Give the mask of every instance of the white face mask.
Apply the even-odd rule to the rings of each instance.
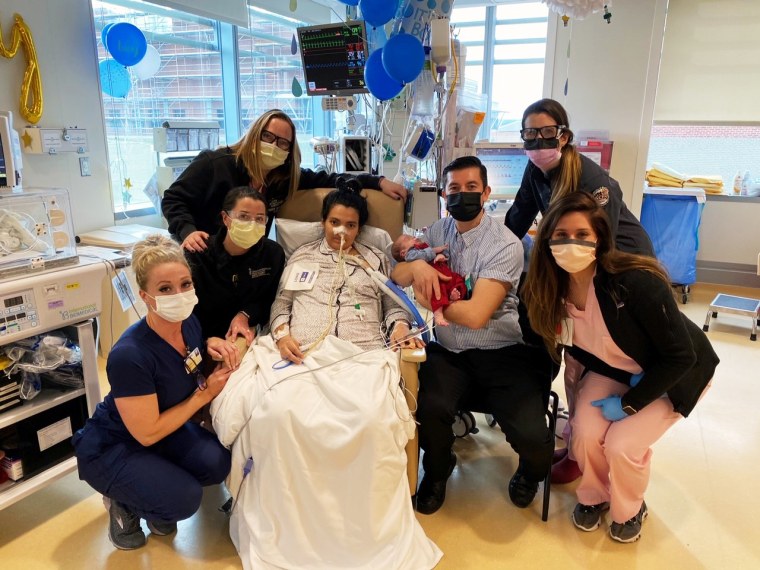
[[[153,299],[156,303],[155,313],[164,319],[169,322],[181,322],[188,318],[192,313],[193,309],[198,302],[194,289],[186,292],[170,295],[163,295],[154,297],[146,293],[147,296]]]
[[[247,222],[236,219],[232,219],[231,224],[228,230],[228,234],[232,242],[239,247],[244,249],[248,249],[260,241],[265,234],[266,226],[253,221]]]
[[[550,240],[549,245],[554,258],[558,266],[569,273],[577,273],[587,268],[595,260],[596,242],[571,239]]]
[[[265,170],[272,170],[284,164],[289,155],[289,152],[282,149],[272,143],[268,143],[263,141],[259,141],[260,146],[259,151],[259,158]]]

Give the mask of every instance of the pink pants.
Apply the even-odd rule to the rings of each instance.
[[[578,384],[581,375],[585,369],[583,365],[571,356],[566,349],[564,352],[564,382],[568,413],[568,421],[563,428],[562,437],[566,445],[568,452],[568,457],[575,462],[575,458],[570,441],[571,439],[571,424],[575,409],[575,401]]]
[[[583,475],[575,493],[579,502],[586,505],[593,505],[609,501],[611,518],[615,522],[624,523],[639,512],[648,483],[650,474],[651,446],[673,425],[683,417],[674,411],[671,401],[665,396],[651,403],[637,413],[616,422],[610,422],[603,417],[601,409],[591,405],[592,401],[615,395],[621,395],[628,391],[628,386],[593,372],[588,372],[572,391],[574,395],[567,394],[571,412],[572,436],[571,443],[572,453],[578,463]]]

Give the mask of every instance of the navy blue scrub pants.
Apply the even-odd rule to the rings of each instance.
[[[146,520],[170,523],[189,518],[198,510],[202,497],[202,487],[221,483],[229,473],[231,464],[230,452],[220,444],[216,436],[195,423],[189,422],[151,447],[144,447],[135,440],[110,445],[95,454],[98,427],[86,429],[75,436],[79,474],[80,478],[106,497],[124,504],[133,512]]]
[[[554,442],[553,435],[547,427],[546,416],[549,392],[553,375],[550,359],[542,349],[521,344],[490,350],[473,349],[455,353],[447,350],[435,342],[427,346],[427,358],[420,368],[420,389],[417,414],[420,446],[425,452],[422,461],[426,476],[435,481],[445,480],[450,464],[450,452],[455,439],[452,428],[458,410],[474,410],[492,414],[511,445],[518,455],[522,472],[529,480],[537,482],[545,477],[551,464]]]

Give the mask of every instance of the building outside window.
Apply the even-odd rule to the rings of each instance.
[[[102,92],[115,218],[120,219],[153,213],[155,209],[149,197],[156,184],[156,167],[162,164],[167,155],[157,153],[153,145],[153,129],[160,127],[167,121],[210,121],[219,125],[219,144],[233,143],[262,112],[279,107],[292,117],[296,125],[305,166],[313,164],[308,142],[314,135],[313,103],[310,97],[294,97],[292,88],[294,78],[303,85],[300,55],[291,53],[291,42],[300,21],[253,8],[249,8],[249,28],[245,29],[187,13],[136,0],[92,0],[99,61],[113,59],[103,45],[101,37],[103,27],[110,23],[129,22],[138,27],[160,56],[160,67],[152,77],[141,79],[130,69],[131,88],[125,97],[114,97]],[[224,66],[222,61],[233,61],[232,65]]]

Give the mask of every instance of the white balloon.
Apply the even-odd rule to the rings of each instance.
[[[572,18],[580,20],[591,14],[600,12],[604,9],[605,5],[610,9],[612,4],[611,0],[540,0],[544,3],[553,11],[561,15],[566,15]]]
[[[130,68],[137,78],[141,80],[146,80],[156,74],[160,67],[161,62],[160,55],[157,49],[151,45],[148,44],[146,54],[140,61]]]

